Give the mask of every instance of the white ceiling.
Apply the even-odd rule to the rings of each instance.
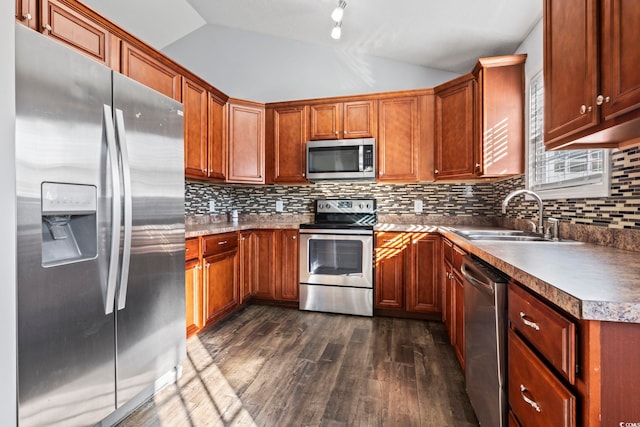
[[[542,15],[542,0],[347,0],[342,27],[342,40],[334,41],[329,35],[334,23],[329,16],[339,0],[85,0],[88,5],[155,47],[161,49],[206,24],[218,25],[327,46],[337,46],[361,53],[458,73],[469,72],[478,57],[512,53],[524,39]]]

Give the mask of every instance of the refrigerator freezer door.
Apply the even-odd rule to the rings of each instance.
[[[104,104],[111,105],[111,70],[60,45],[33,31],[16,25],[16,142],[18,291],[18,413],[20,426],[51,425],[93,425],[115,409],[114,350],[114,314],[105,315],[105,299],[110,252],[111,202],[112,189],[103,118]],[[59,244],[77,248],[78,256],[69,257],[57,256],[55,246]],[[90,249],[83,249],[82,244],[73,245],[71,238],[88,241]],[[42,248],[45,241],[52,251],[45,256]],[[51,224],[67,231],[53,233]],[[43,209],[42,191],[47,199]],[[79,191],[61,191],[75,188]]]
[[[121,75],[113,73],[113,94],[118,134],[124,132],[125,138],[119,138],[120,145],[126,143],[127,161],[121,162],[130,174],[130,191],[125,188],[124,205],[130,204],[132,220],[130,248],[123,248],[123,253],[130,249],[129,277],[117,296],[117,403],[119,407],[150,385],[160,376],[179,364],[186,356],[185,329],[184,262],[184,190],[182,105]]]

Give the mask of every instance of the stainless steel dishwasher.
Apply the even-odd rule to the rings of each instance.
[[[468,255],[463,258],[462,271],[464,278],[464,315],[465,337],[465,372],[466,390],[481,427],[503,427],[507,425],[506,362],[506,288],[509,279],[499,271],[477,258]]]

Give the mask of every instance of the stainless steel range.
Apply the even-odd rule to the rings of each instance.
[[[300,225],[300,310],[306,310],[357,315],[373,316],[373,227],[377,220],[375,199],[323,199],[315,201],[315,219],[314,223]]]

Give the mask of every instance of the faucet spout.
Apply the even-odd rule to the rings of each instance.
[[[517,190],[510,193],[506,196],[502,203],[502,214],[506,213],[507,206],[509,202],[513,197],[524,194],[529,195],[536,199],[538,206],[539,210],[538,219],[538,225],[537,229],[539,233],[544,233],[543,220],[543,202],[540,196],[536,193],[530,190],[524,189],[520,189],[522,190]]]

